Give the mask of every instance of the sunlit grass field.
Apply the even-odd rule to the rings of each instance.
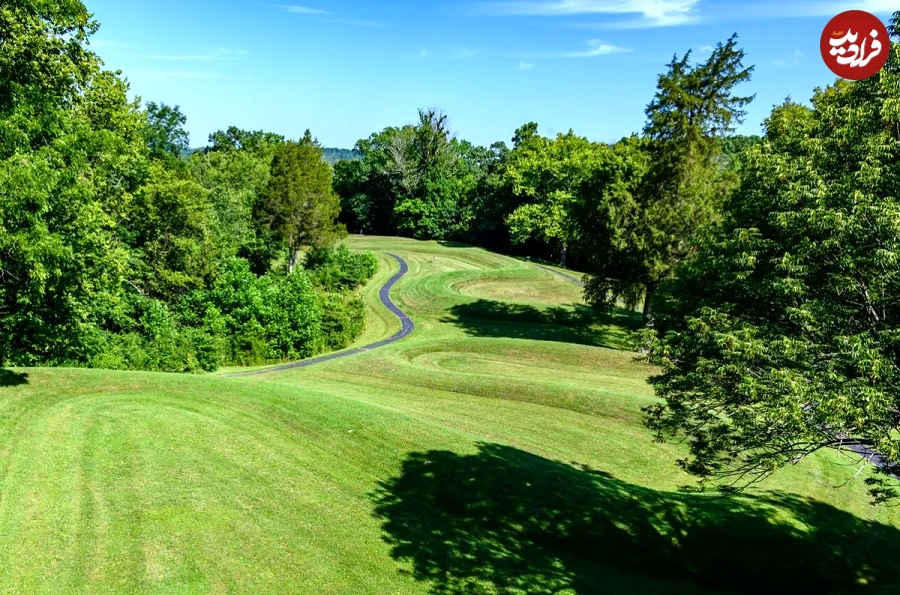
[[[675,466],[681,446],[657,443],[641,423],[640,407],[655,401],[646,379],[654,371],[626,349],[628,331],[639,321],[627,312],[603,321],[582,303],[578,286],[535,265],[473,248],[402,239],[353,236],[346,241],[351,248],[377,251],[382,267],[364,293],[370,312],[357,347],[391,336],[400,325],[378,301],[377,290],[398,268],[388,251],[405,258],[411,270],[393,289],[393,300],[415,320],[412,336],[380,349],[303,369],[242,378],[76,370],[22,369],[0,374],[0,592],[257,593],[626,593],[900,591],[900,512],[870,506],[857,462],[826,452],[777,474],[741,497],[728,498],[679,490],[694,483]]]

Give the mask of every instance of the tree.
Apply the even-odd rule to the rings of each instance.
[[[277,147],[272,161],[270,178],[267,186],[261,195],[257,215],[263,227],[274,233],[288,246],[288,265],[291,272],[296,264],[300,248],[304,246],[317,246],[329,244],[345,230],[336,222],[341,209],[339,199],[332,189],[332,169],[322,158],[322,148],[311,136],[307,129],[305,137],[298,142],[289,142]]]
[[[88,37],[96,27],[81,2],[32,2],[24,0],[0,5],[0,188],[0,333],[0,360],[24,365],[84,362],[93,354],[103,327],[120,316],[129,249],[122,241],[122,225],[132,195],[142,182],[146,160],[139,107],[127,99],[127,85],[113,73],[102,71],[99,59],[85,48]]]
[[[397,232],[395,205],[398,199],[405,194],[403,175],[398,175],[395,159],[391,154],[398,135],[408,134],[397,128],[389,127],[357,142],[353,149],[362,156],[358,161],[342,161],[334,166],[334,189],[340,195],[342,208],[341,219],[352,231],[363,230],[371,234],[392,235]]]
[[[164,162],[154,162],[149,168],[150,176],[136,193],[129,213],[128,228],[133,234],[130,244],[133,248],[131,269],[132,285],[143,294],[172,303],[191,290],[203,288],[213,279],[222,248],[216,241],[217,218],[207,191],[198,183],[178,170],[165,169]]]
[[[645,322],[650,322],[653,296],[659,283],[670,276],[675,267],[690,251],[690,238],[699,227],[714,220],[721,204],[732,187],[731,178],[719,165],[719,138],[733,130],[745,114],[743,109],[753,98],[733,95],[733,87],[750,79],[752,68],[743,67],[744,51],[738,49],[734,34],[725,44],[719,43],[706,61],[696,65],[690,64],[690,50],[680,60],[676,55],[668,66],[668,71],[659,77],[656,95],[646,109],[648,120],[643,131],[647,137],[650,166],[635,195],[616,195],[629,202],[608,205],[608,216],[618,216],[616,224],[628,226],[618,234],[628,241],[614,246],[597,246],[592,250],[586,296],[593,304],[606,308],[612,307],[620,297],[630,302],[643,293]]]
[[[811,109],[788,101],[775,109],[767,121],[765,141],[747,150],[740,188],[727,203],[722,224],[707,228],[691,254],[661,291],[656,328],[645,332],[652,359],[663,369],[651,382],[664,403],[646,409],[648,425],[662,438],[686,437],[690,455],[678,464],[705,482],[719,483],[725,490],[743,487],[824,448],[881,454],[879,472],[867,480],[877,502],[897,496],[900,448],[900,220],[900,44],[893,43],[888,66],[876,76],[857,82],[839,81],[814,95]],[[900,25],[900,12],[894,14],[893,27]]]
[[[575,230],[570,212],[574,202],[578,199],[585,184],[603,159],[608,147],[575,135],[571,130],[566,134],[559,134],[554,140],[537,135],[536,128],[529,124],[519,129],[514,139],[515,147],[510,153],[504,166],[504,174],[519,205],[506,219],[511,239],[517,244],[533,241],[543,244],[550,253],[562,255],[573,242]]]
[[[80,89],[84,89],[99,69],[100,61],[86,46],[90,35],[95,32],[98,26],[80,1],[50,2],[35,0],[11,0],[0,4],[0,118],[3,122],[0,128],[0,150],[5,157],[19,149],[42,146],[57,135],[65,117],[66,107],[77,101]]]
[[[414,127],[404,127],[396,137],[391,153],[392,162],[395,170],[400,176],[403,195],[398,197],[394,210],[397,221],[398,230],[418,239],[444,239],[452,235],[458,226],[460,215],[460,205],[465,199],[466,188],[462,180],[460,157],[451,139],[447,115],[435,109],[419,109],[419,124]]]
[[[164,103],[158,104],[149,101],[146,105],[147,126],[145,134],[147,145],[152,155],[159,157],[169,157],[180,158],[189,148],[189,138],[187,133],[184,129],[187,119],[178,106],[169,106]]]
[[[224,131],[218,131],[209,135],[209,145],[203,152],[232,151],[232,150],[247,151],[256,154],[270,153],[277,146],[285,142],[285,138],[278,134],[261,131],[248,131],[232,126]]]

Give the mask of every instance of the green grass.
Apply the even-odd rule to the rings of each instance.
[[[245,378],[52,369],[6,370],[0,380],[0,592],[485,593],[685,593],[727,591],[888,592],[900,590],[900,516],[894,509],[869,507],[861,475],[839,490],[826,486],[850,480],[857,467],[826,452],[783,471],[740,498],[679,492],[692,481],[674,466],[680,446],[655,443],[640,421],[640,407],[655,400],[646,379],[651,370],[622,348],[633,314],[604,321],[585,309],[577,286],[530,264],[472,248],[366,236],[349,238],[351,248],[394,252],[409,261],[411,271],[394,289],[393,298],[417,323],[413,336],[381,349],[303,369]],[[379,275],[363,291],[370,310],[362,345],[390,335],[400,327],[377,301],[377,288],[397,270],[394,260],[384,255]]]

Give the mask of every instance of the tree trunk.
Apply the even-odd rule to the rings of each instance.
[[[289,273],[293,273],[298,257],[298,246],[296,246],[294,242],[291,242],[289,246],[289,260],[288,264],[289,268]]]
[[[643,309],[643,322],[646,327],[652,326],[652,302],[655,290],[655,284],[649,282],[645,287],[645,297]]]

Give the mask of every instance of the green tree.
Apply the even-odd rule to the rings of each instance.
[[[551,140],[538,135],[528,124],[516,133],[515,146],[505,162],[504,174],[519,205],[506,219],[510,235],[514,243],[522,244],[530,240],[545,244],[554,255],[562,255],[573,242],[576,227],[570,213],[585,184],[592,176],[608,149],[605,145],[594,143],[570,131]]]
[[[190,291],[207,286],[215,276],[217,264],[221,256],[215,233],[216,217],[208,193],[200,184],[182,173],[169,170],[161,162],[151,164],[149,178],[135,194],[129,214],[128,227],[132,234],[132,286],[142,293],[172,303]]]
[[[402,193],[397,199],[394,210],[399,231],[420,239],[444,239],[453,235],[459,226],[460,206],[465,200],[466,187],[457,144],[452,143],[446,114],[434,109],[419,109],[419,123],[414,127],[404,127],[394,138],[390,154],[392,167],[400,182]]]
[[[595,247],[590,260],[591,276],[587,284],[587,298],[597,306],[610,307],[623,297],[631,303],[641,292],[644,297],[644,319],[650,322],[653,295],[659,283],[670,276],[675,267],[690,252],[690,238],[699,227],[714,220],[721,205],[733,185],[733,177],[719,166],[720,137],[733,130],[745,114],[743,109],[753,98],[733,95],[734,87],[750,79],[752,68],[743,67],[744,51],[737,48],[736,34],[724,44],[720,42],[706,61],[695,65],[690,64],[690,50],[680,60],[676,55],[668,66],[668,71],[659,77],[656,95],[646,109],[648,119],[644,132],[648,138],[649,168],[636,195],[617,195],[628,199],[626,203],[609,205],[608,213],[618,216],[616,224],[628,226],[619,235],[625,242],[619,245]]]
[[[330,244],[345,231],[337,221],[340,210],[340,201],[332,189],[332,169],[322,158],[322,148],[311,136],[307,129],[305,137],[298,142],[288,142],[276,148],[272,162],[269,182],[261,195],[257,215],[263,226],[278,236],[288,247],[289,270],[293,272],[301,246],[318,246]]]
[[[0,3],[0,150],[5,157],[18,150],[45,145],[58,136],[66,118],[67,107],[78,101],[80,89],[86,88],[99,69],[99,59],[87,47],[88,37],[98,29],[84,5],[78,0],[49,2],[40,0],[13,0]]]
[[[0,178],[0,355],[0,360],[22,364],[84,362],[92,355],[103,327],[119,318],[129,254],[120,234],[130,199],[142,180],[145,161],[141,117],[137,105],[128,101],[126,85],[113,73],[101,71],[101,62],[84,47],[95,26],[81,2],[21,2],[0,5]]]
[[[218,131],[209,135],[209,146],[203,151],[210,152],[239,150],[246,151],[259,155],[270,154],[279,145],[285,143],[285,138],[279,134],[261,131],[248,131],[232,126],[224,131]]]
[[[358,230],[373,234],[394,235],[397,230],[395,208],[398,197],[403,196],[402,175],[397,175],[391,155],[396,137],[404,133],[398,128],[389,127],[357,142],[354,150],[362,156],[359,160],[338,162],[334,169],[334,189],[341,198],[342,209],[341,220],[354,232]]]
[[[186,116],[182,113],[179,106],[169,106],[164,103],[147,102],[146,106],[147,126],[145,134],[147,145],[152,155],[159,157],[166,157],[179,159],[189,148],[189,137],[184,127],[187,120]]]
[[[883,455],[881,473],[869,478],[876,501],[895,497],[900,455],[900,239],[900,44],[893,43],[888,66],[877,75],[859,82],[839,81],[814,95],[811,109],[788,101],[771,113],[763,143],[748,149],[740,188],[726,205],[723,223],[707,229],[694,252],[662,290],[656,328],[645,333],[653,360],[663,369],[651,382],[664,403],[647,409],[647,423],[663,437],[686,437],[690,455],[679,464],[689,472],[727,488],[740,488],[824,448],[848,448]],[[893,18],[894,34],[900,23],[900,11]]]

